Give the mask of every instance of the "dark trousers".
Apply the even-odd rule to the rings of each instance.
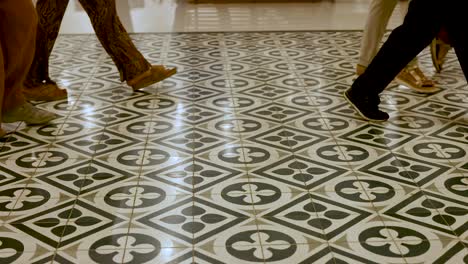
[[[115,0],[79,0],[90,19],[97,36],[103,47],[113,60],[119,71],[122,81],[130,80],[148,70],[151,66],[150,64],[137,49],[128,35],[125,29],[121,23],[117,13]],[[48,69],[49,67],[49,58],[59,32],[61,22],[65,13],[69,0],[37,0],[36,9],[39,17],[39,21],[37,30],[36,51],[34,61],[26,80],[26,86],[31,87],[42,85],[43,81],[51,82]]]
[[[378,96],[406,65],[425,48],[428,46],[443,26],[448,34],[452,45],[455,50],[466,79],[468,75],[468,18],[465,7],[466,5],[465,1],[455,0],[412,0],[409,5],[408,12],[402,25],[394,30],[389,37],[364,73],[355,82],[352,87],[353,93],[365,96],[377,100]]]

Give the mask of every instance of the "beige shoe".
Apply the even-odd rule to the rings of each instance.
[[[127,84],[133,88],[133,90],[137,90],[148,86],[161,81],[177,73],[177,68],[168,69],[161,65],[153,65],[149,70],[136,77],[131,80],[127,81]]]
[[[24,121],[27,125],[37,125],[47,123],[52,120],[56,118],[55,114],[45,110],[36,107],[29,103],[24,103],[24,104],[10,111],[3,114],[2,118],[2,122],[7,123],[12,123],[20,121]]]
[[[431,94],[436,92],[439,90],[435,86],[434,82],[426,77],[422,71],[417,67],[412,68],[407,68],[400,72],[396,78],[395,81],[400,84],[412,89],[420,93]]]
[[[34,87],[23,88],[23,94],[28,101],[55,101],[65,99],[67,98],[67,91],[68,90],[59,88],[57,84],[53,83],[44,83],[44,84]]]

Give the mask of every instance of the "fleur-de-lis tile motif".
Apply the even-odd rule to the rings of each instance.
[[[228,149],[224,150],[218,154],[220,159],[227,162],[240,164],[243,163],[259,163],[267,160],[271,155],[265,150],[260,148],[254,147],[235,147]]]
[[[218,76],[218,74],[213,73],[201,70],[187,70],[189,71],[182,72],[178,74],[177,73],[177,78],[183,80],[193,82],[199,82],[205,80],[210,79],[216,76]]]
[[[253,132],[261,128],[262,126],[260,122],[254,120],[246,119],[231,119],[229,120],[224,120],[220,122],[216,123],[215,128],[221,131],[223,131],[237,133],[246,133]]]
[[[237,234],[229,238],[226,242],[228,247],[227,250],[231,255],[241,260],[258,262],[263,260],[268,261],[279,261],[287,258],[291,256],[296,252],[297,248],[295,244],[295,240],[288,235],[284,233],[272,230],[264,230],[262,229],[258,231],[245,231]]]
[[[143,135],[154,134],[158,134],[170,131],[173,126],[171,123],[159,120],[152,120],[150,121],[141,121],[133,123],[127,126],[127,130],[132,133]]]
[[[353,181],[352,183],[352,187],[347,187],[340,189],[340,193],[341,192],[353,195],[354,194],[358,195],[359,198],[364,201],[375,201],[380,195],[384,194],[388,194],[392,190],[387,187],[379,186],[373,187],[369,182],[363,181]]]
[[[96,249],[89,252],[90,258],[98,263],[139,263],[153,260],[160,254],[161,248],[161,243],[154,237],[138,233],[130,233],[126,234],[119,234],[103,238],[95,242],[91,247]]]
[[[144,110],[157,110],[169,108],[175,105],[175,102],[171,100],[163,98],[153,98],[149,99],[142,99],[137,101],[133,104],[136,108]]]
[[[227,108],[234,108],[239,109],[237,108],[242,108],[250,106],[254,104],[254,101],[248,98],[242,97],[233,97],[229,98],[224,98],[218,99],[214,101],[214,104],[220,107]]]
[[[65,123],[63,124],[51,124],[41,127],[41,128],[37,130],[40,135],[53,137],[54,136],[63,136],[75,134],[83,130],[84,126],[78,123]]]
[[[422,143],[415,146],[414,149],[416,153],[424,157],[434,158],[437,159],[441,159],[460,158],[466,155],[466,151],[459,147],[454,145],[443,143]]]
[[[304,126],[313,130],[326,131],[332,130],[333,131],[342,130],[348,127],[349,123],[345,120],[336,118],[327,117],[321,118],[322,117],[318,117],[314,118],[310,118],[303,121]]]
[[[30,189],[26,189],[22,190],[18,190],[14,192],[14,198],[18,198],[23,197],[23,199],[18,199],[15,204],[11,203],[4,207],[11,209],[17,209],[24,208],[26,204],[33,202],[35,203],[39,203],[44,200],[48,198],[49,197],[45,197],[42,195],[34,194],[32,190]]]
[[[35,153],[29,154],[20,157],[17,161],[17,165],[28,168],[43,167],[48,167],[55,166],[62,163],[68,159],[68,155],[64,153],[56,151],[43,151]]]
[[[16,204],[17,204],[17,200],[21,197],[23,193],[23,189],[17,189],[16,191],[15,189],[11,196],[8,196],[13,200],[8,200],[2,203],[4,208],[1,209],[4,209],[10,210],[14,209]],[[18,206],[21,207],[22,207],[22,202],[19,202]]]
[[[293,93],[298,91],[291,89],[286,89],[283,87],[266,84],[259,86],[255,87],[242,91],[241,93],[248,95],[257,97],[269,100],[273,100]]]
[[[397,240],[395,243],[391,242],[394,237],[399,237],[399,232],[391,229],[389,230],[382,229],[380,232],[381,237],[375,240],[371,238],[364,242],[372,242],[373,245],[379,247],[387,247],[390,252],[396,255],[400,254],[407,255],[410,251],[410,246],[419,245],[422,241],[421,237],[411,236],[405,236],[405,241]]]
[[[297,96],[292,99],[293,103],[299,106],[314,107],[321,107],[330,105],[333,101],[329,98],[322,96],[310,95],[306,95],[308,96]]]
[[[413,129],[423,129],[432,127],[434,125],[434,121],[431,120],[423,117],[403,115],[404,116],[398,116],[390,120],[391,123],[399,127]]]
[[[71,111],[75,112],[85,110],[93,110],[95,106],[95,103],[91,101],[83,100],[78,100],[80,101],[72,102],[60,102],[54,105],[54,109],[65,112],[71,112]]]
[[[224,189],[223,188],[222,197],[229,202],[236,204],[243,205],[258,205],[274,203],[276,201],[281,197],[281,191],[276,187],[272,185],[259,182],[251,182],[249,183],[241,183],[230,185]]]
[[[286,76],[287,74],[282,72],[270,70],[268,69],[255,69],[243,73],[239,75],[241,76],[261,81],[268,81],[282,77]]]
[[[363,247],[371,252],[375,254],[393,258],[408,257],[413,257],[421,255],[427,252],[430,248],[430,243],[424,235],[414,230],[407,228],[396,226],[383,226],[379,227],[373,227],[365,230],[359,235],[359,239],[363,242]]]
[[[143,208],[156,205],[163,201],[166,197],[166,192],[160,188],[155,186],[145,185],[127,185],[129,186],[119,187],[110,191],[103,200],[109,205],[118,208],[124,208],[128,209],[137,208]]]
[[[328,146],[320,148],[318,151],[319,156],[329,160],[336,161],[344,162],[349,161],[357,161],[366,159],[369,155],[365,149],[359,147],[348,145],[338,145],[336,146]]]
[[[169,159],[169,154],[165,151],[153,149],[136,149],[138,150],[133,150],[125,152],[119,155],[118,159],[123,163],[132,166],[144,166],[164,163],[166,161]]]

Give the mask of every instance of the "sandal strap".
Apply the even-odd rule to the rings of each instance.
[[[415,81],[416,84],[421,87],[425,87],[434,86],[434,84],[432,80],[426,77],[426,76],[422,70],[418,67],[413,67],[409,69],[408,68],[408,72],[412,77]]]
[[[405,69],[400,73],[400,77],[402,77],[408,81],[408,82],[412,83],[417,86],[422,86],[422,82],[421,78],[417,75],[415,71],[411,69]]]
[[[410,70],[411,75],[415,77],[418,80],[422,82],[428,80],[428,79],[422,71],[417,67],[414,68]]]

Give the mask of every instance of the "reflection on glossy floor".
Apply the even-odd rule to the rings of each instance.
[[[119,14],[125,26],[129,32],[199,32],[281,30],[341,30],[350,29],[355,30],[363,28],[370,0],[337,0],[333,1],[325,0],[294,2],[283,2],[269,3],[261,0],[253,3],[243,1],[237,2],[235,0],[223,1],[212,0],[217,3],[203,3],[195,4],[185,0],[116,0]],[[86,13],[85,13],[77,0],[71,0],[62,25],[61,33],[94,33]],[[390,29],[401,22],[401,13],[398,8],[389,24]]]
[[[152,62],[178,66],[180,72],[173,78],[136,94],[120,83],[116,69],[93,35],[60,36],[51,63],[54,77],[67,87],[71,95],[68,101],[37,103],[39,107],[56,112],[61,117],[49,126],[23,128],[20,124],[15,133],[0,144],[0,263],[306,263],[466,263],[468,252],[468,177],[468,88],[455,57],[451,53],[443,73],[435,77],[441,90],[430,96],[413,93],[404,87],[390,86],[383,96],[383,107],[392,114],[390,121],[382,124],[364,122],[340,96],[354,78],[353,69],[361,35],[356,32],[166,34],[134,34],[138,47]],[[430,57],[425,53],[420,57],[425,70],[431,72]]]

